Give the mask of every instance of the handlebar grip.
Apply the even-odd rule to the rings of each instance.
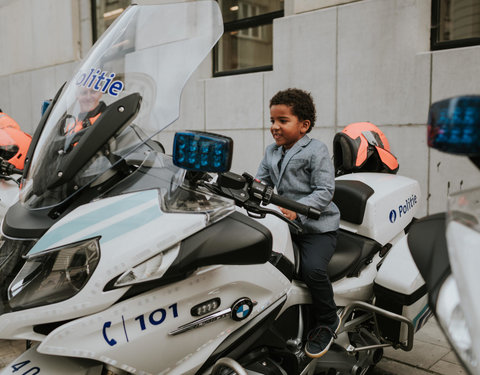
[[[317,220],[319,218],[321,213],[318,209],[302,204],[287,198],[281,196],[273,193],[270,202],[279,206],[293,211],[306,216],[309,218]]]

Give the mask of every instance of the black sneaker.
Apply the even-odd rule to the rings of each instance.
[[[341,322],[340,317],[337,317],[337,322],[334,324],[329,326],[325,325],[316,327],[316,328],[309,332],[305,348],[305,352],[309,357],[314,358],[318,358],[324,355],[329,349],[333,341],[333,340],[337,338],[336,334]]]

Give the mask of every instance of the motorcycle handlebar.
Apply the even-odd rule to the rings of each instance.
[[[231,189],[242,189],[247,188],[248,194],[244,194],[240,196],[250,196],[255,201],[259,201],[266,205],[272,203],[289,210],[316,220],[320,217],[321,212],[317,209],[313,207],[305,205],[285,197],[273,193],[273,188],[263,183],[247,173],[245,173],[241,176],[231,172],[227,172],[218,176],[217,182],[220,186]]]
[[[321,213],[320,211],[314,208],[297,202],[281,196],[273,193],[270,199],[270,202],[279,206],[303,215],[307,216],[307,217],[315,220],[319,218]]]
[[[0,174],[4,176],[9,176],[13,174],[22,174],[23,172],[23,170],[18,169],[14,167],[14,165],[0,158]]]
[[[306,216],[312,219],[319,219],[321,212],[317,209],[313,207],[305,205],[285,197],[278,195],[274,193],[272,187],[265,185],[261,181],[251,178],[251,176],[244,174],[243,176],[250,180],[251,185],[251,189],[255,196],[261,199],[264,204],[272,203],[284,208]]]

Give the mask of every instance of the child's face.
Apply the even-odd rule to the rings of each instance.
[[[286,149],[290,149],[295,143],[305,135],[310,126],[310,121],[308,120],[300,121],[296,115],[292,114],[291,107],[283,104],[279,104],[270,106],[271,122],[271,126],[270,130],[275,141],[278,146],[282,146]]]

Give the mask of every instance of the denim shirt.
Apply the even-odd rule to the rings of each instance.
[[[305,233],[323,233],[339,229],[340,214],[339,210],[332,200],[335,187],[334,167],[325,144],[317,139],[312,139],[305,135],[286,151],[282,162],[279,167],[279,163],[282,156],[282,146],[278,146],[274,143],[267,146],[265,153],[257,171],[256,178],[268,185],[275,187],[279,195],[289,198],[303,204],[314,207],[320,211],[321,215],[318,220],[310,219],[303,215],[297,215]]]

